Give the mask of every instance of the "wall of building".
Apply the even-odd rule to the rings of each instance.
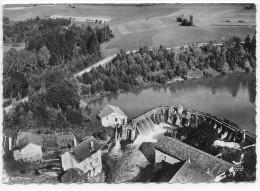
[[[127,123],[127,118],[116,114],[114,113],[109,115],[105,117],[104,117],[101,119],[102,123],[102,124],[104,127],[113,126],[119,124],[123,124]]]
[[[21,159],[25,162],[33,162],[42,160],[42,151],[41,146],[31,143],[30,143],[22,149],[21,150]]]
[[[159,163],[163,161],[164,161],[170,164],[174,164],[180,162],[180,160],[176,159],[176,158],[162,152],[156,149],[155,150],[155,163]]]

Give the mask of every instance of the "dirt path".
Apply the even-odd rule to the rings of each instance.
[[[107,57],[91,66],[86,68],[86,69],[83,70],[79,72],[74,75],[76,77],[80,76],[87,72],[90,72],[92,68],[105,65],[106,64],[112,60],[116,55],[112,55],[112,56]]]

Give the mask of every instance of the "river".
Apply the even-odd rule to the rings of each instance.
[[[221,118],[226,118],[238,124],[241,129],[245,129],[255,134],[256,128],[255,120],[256,112],[255,110],[256,106],[255,102],[256,98],[256,78],[255,73],[243,73],[239,74],[235,74],[220,76],[212,78],[193,80],[189,81],[177,82],[173,84],[169,84],[162,86],[154,86],[136,89],[118,94],[112,94],[92,102],[89,106],[94,116],[107,104],[110,104],[118,106],[122,109],[129,118],[134,118],[140,115],[158,105],[171,105],[175,106],[179,104],[183,105],[187,109],[193,109],[199,111],[210,113]]]

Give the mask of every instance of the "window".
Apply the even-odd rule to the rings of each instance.
[[[115,122],[119,121],[117,120],[119,119],[115,118]]]

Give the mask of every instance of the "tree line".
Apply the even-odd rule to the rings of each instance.
[[[183,47],[179,49],[167,49],[162,46],[158,49],[149,50],[148,47],[141,47],[138,52],[127,54],[122,49],[111,62],[104,67],[100,66],[92,69],[89,73],[85,73],[77,79],[82,83],[82,94],[93,94],[105,92],[117,92],[120,90],[128,90],[133,87],[151,84],[163,84],[177,76],[187,78],[188,74],[194,71],[202,71],[204,76],[208,77],[208,76],[212,75],[212,71],[221,74],[239,71],[249,71],[253,68],[255,68],[255,55],[252,55],[255,50],[249,50],[246,45],[242,45],[240,38],[234,37],[222,45],[224,46],[216,46],[211,43],[202,47],[196,46]],[[250,47],[255,47],[253,40]]]

